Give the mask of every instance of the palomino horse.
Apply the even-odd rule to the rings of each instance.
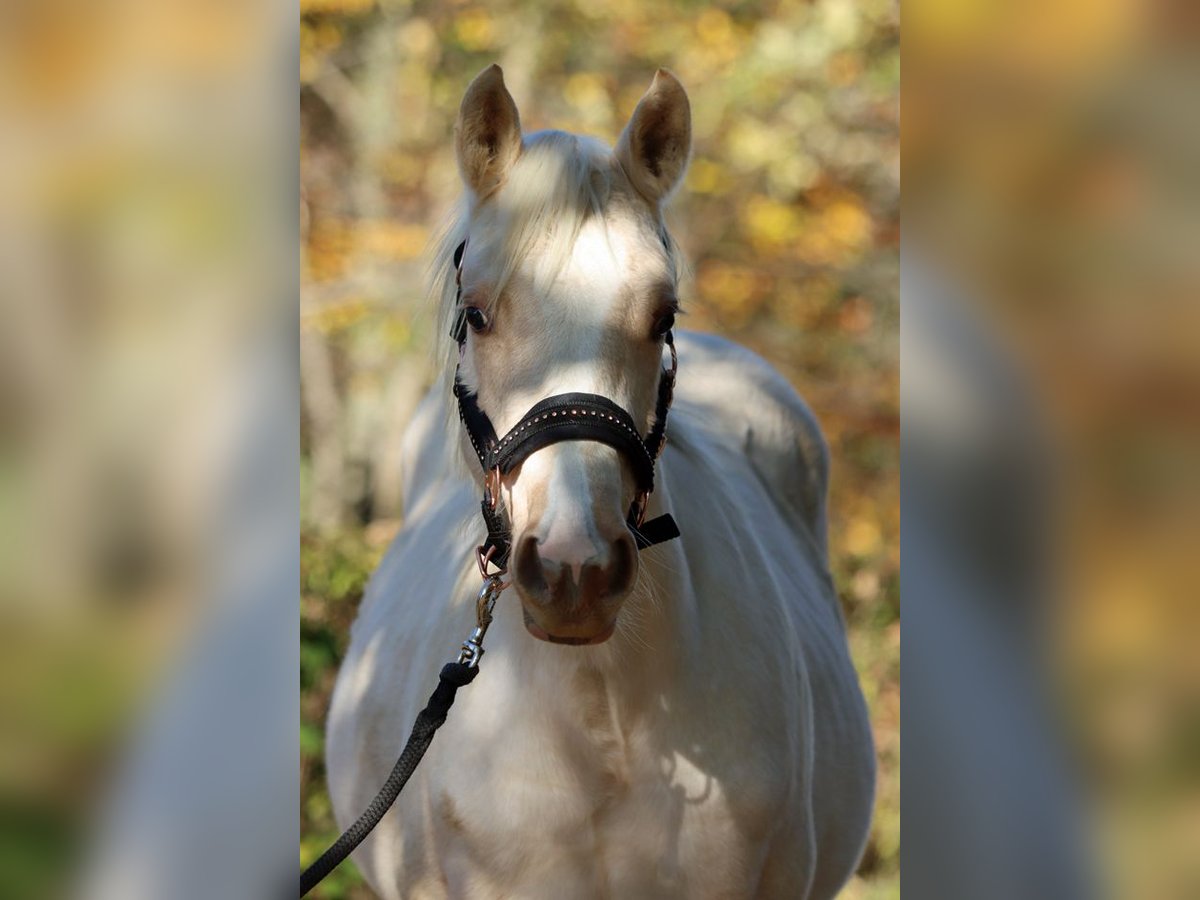
[[[875,767],[869,726],[825,557],[827,451],[811,412],[780,375],[752,353],[713,336],[679,335],[679,384],[648,514],[673,513],[683,536],[637,553],[624,518],[635,491],[628,463],[604,442],[573,440],[539,449],[505,477],[499,493],[513,532],[512,588],[499,599],[479,677],[466,689],[405,793],[354,857],[381,897],[642,898],[831,898],[852,873],[865,846]],[[467,201],[439,250],[446,322],[456,306],[454,248],[464,240],[460,295],[471,327],[461,355],[461,372],[501,435],[544,397],[573,390],[607,396],[649,427],[664,353],[663,340],[676,312],[676,252],[663,224],[661,205],[683,177],[690,151],[690,107],[675,77],[660,70],[615,147],[556,131],[522,135],[516,107],[495,65],[477,77],[463,99],[455,140]],[[474,622],[481,472],[454,414],[447,380],[421,406],[406,436],[404,526],[370,583],[335,690],[329,721],[328,772],[336,815],[345,826],[363,809],[386,777],[440,669]]]

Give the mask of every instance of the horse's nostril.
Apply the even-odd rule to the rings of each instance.
[[[637,554],[635,544],[631,536],[626,532],[610,544],[607,570],[609,595],[623,595],[631,586],[636,575],[637,563]]]
[[[517,544],[513,566],[514,577],[526,594],[538,598],[545,596],[549,587],[544,577],[541,558],[538,551],[538,540],[531,536],[525,535]]]
[[[513,575],[524,596],[540,605],[553,605],[567,608],[604,606],[620,599],[627,593],[636,575],[636,549],[631,536],[625,533],[601,547],[593,547],[593,552],[584,558],[584,552],[578,549],[553,546],[529,535],[523,536],[517,543],[513,561]]]

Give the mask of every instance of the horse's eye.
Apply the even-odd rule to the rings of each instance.
[[[675,314],[673,310],[662,315],[656,320],[653,330],[653,338],[658,339],[663,337],[675,326]]]
[[[464,314],[467,322],[472,329],[477,333],[481,333],[487,330],[489,323],[489,319],[486,313],[478,307],[466,307]]]

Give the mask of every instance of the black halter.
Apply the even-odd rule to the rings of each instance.
[[[503,571],[511,550],[511,528],[499,504],[500,479],[537,451],[558,442],[572,440],[596,441],[612,447],[630,463],[638,491],[625,519],[639,550],[680,536],[677,525],[669,514],[644,522],[646,502],[654,486],[654,467],[665,441],[666,418],[672,401],[677,362],[672,333],[668,331],[664,340],[671,352],[672,367],[661,372],[653,426],[643,439],[632,415],[607,397],[585,393],[558,394],[538,402],[503,437],[498,436],[491,421],[479,405],[477,395],[466,387],[456,369],[454,388],[461,419],[486,478],[481,511],[487,527],[487,538],[477,551],[481,568],[485,573],[488,561]],[[465,348],[468,327],[461,301],[461,270],[466,241],[457,246],[454,256],[458,286],[456,315],[451,335],[459,346],[460,358]]]

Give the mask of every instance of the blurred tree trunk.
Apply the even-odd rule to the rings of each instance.
[[[341,120],[348,145],[351,180],[343,214],[356,221],[369,223],[388,218],[389,210],[379,173],[381,161],[394,144],[398,117],[393,113],[399,55],[394,30],[386,21],[365,36],[359,58],[362,64],[353,81],[331,60],[312,85]],[[350,510],[371,507],[366,493],[370,490],[370,440],[362,440],[349,420],[354,396],[343,396],[334,374],[333,357],[326,334],[309,330],[301,339],[301,384],[309,429],[312,470],[312,489],[309,513],[313,525],[322,530],[334,530],[346,523]],[[355,246],[348,270],[354,273],[339,292],[378,297],[388,293],[378,284],[383,279],[381,260],[367,249]],[[352,391],[355,380],[351,377],[345,390]]]
[[[343,485],[345,462],[341,441],[342,427],[342,403],[335,384],[331,352],[323,334],[316,331],[302,330],[300,352],[301,389],[305,413],[308,419],[312,474],[309,516],[313,525],[321,531],[336,530],[344,521]]]

